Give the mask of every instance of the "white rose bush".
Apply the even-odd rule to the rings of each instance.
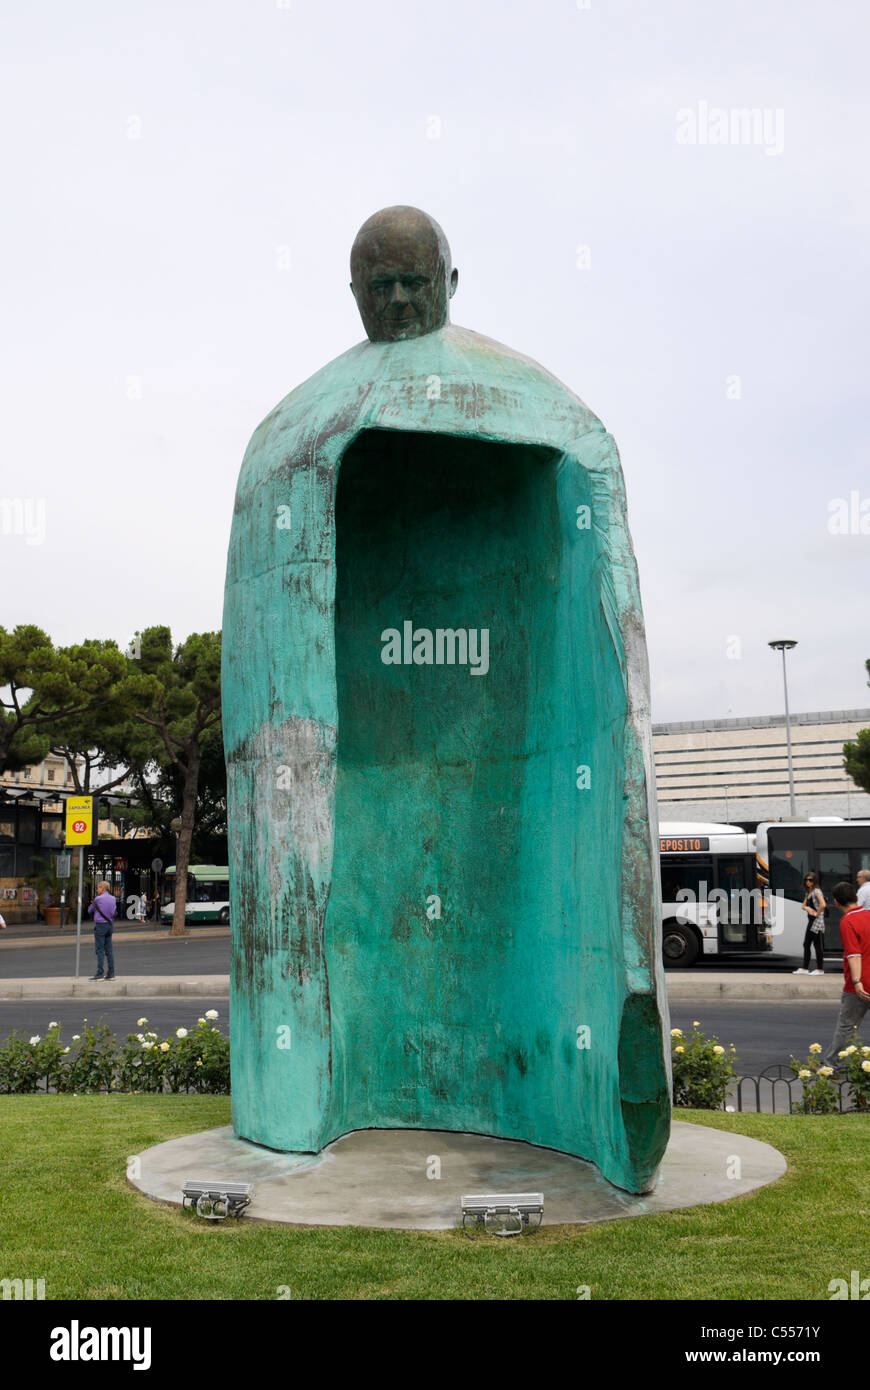
[[[14,1030],[0,1050],[0,1093],[21,1094],[37,1091],[46,1080],[52,1088],[57,1089],[58,1080],[64,1068],[64,1058],[59,1025],[52,1021],[45,1035],[35,1034],[28,1038]]]
[[[840,1108],[839,1090],[834,1078],[834,1069],[822,1063],[822,1044],[814,1043],[809,1046],[809,1055],[804,1062],[791,1057],[791,1069],[795,1078],[801,1082],[803,1094],[801,1100],[791,1102],[791,1113],[822,1115],[837,1113]]]
[[[707,1037],[701,1029],[699,1021],[694,1021],[692,1033],[684,1035],[678,1028],[671,1029],[674,1106],[702,1109],[720,1109],[723,1104],[734,1074],[735,1050],[733,1043],[726,1050],[715,1036]]]
[[[137,1021],[138,1032],[130,1032],[120,1047],[107,1024],[92,1026],[84,1019],[81,1033],[72,1034],[72,1046],[64,1046],[59,1023],[50,1023],[46,1034],[27,1037],[15,1030],[0,1047],[0,1094],[18,1094],[38,1092],[107,1092],[228,1094],[230,1089],[229,1044],[215,1023],[219,1012],[211,1009],[192,1028],[180,1027],[161,1040],[155,1031],[141,1031],[149,1020],[144,1016]]]
[[[850,1086],[855,1110],[862,1112],[870,1111],[870,1046],[861,1046],[857,1029],[853,1033],[853,1042],[839,1053],[838,1066],[841,1073]]]

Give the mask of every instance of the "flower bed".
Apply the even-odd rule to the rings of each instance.
[[[63,1044],[61,1025],[51,1022],[45,1035],[22,1036],[15,1030],[0,1047],[0,1093],[20,1094],[44,1091],[84,1093],[104,1092],[228,1094],[230,1090],[229,1043],[214,1023],[218,1011],[209,1009],[190,1029],[181,1026],[162,1040],[154,1031],[130,1033],[120,1045],[106,1024],[91,1026],[84,1019],[82,1032],[72,1035],[71,1044]],[[145,1028],[149,1020],[144,1016],[137,1021],[137,1028]]]

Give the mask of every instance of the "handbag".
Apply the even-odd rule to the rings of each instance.
[[[808,925],[811,931],[817,934],[825,931],[825,927],[824,912],[820,910],[816,912],[808,911]],[[807,899],[807,904],[809,909],[815,908],[817,901],[817,891],[814,889]]]

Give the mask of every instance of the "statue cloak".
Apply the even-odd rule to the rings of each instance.
[[[611,1182],[633,1193],[650,1190],[668,1138],[670,1117],[669,1036],[660,951],[660,914],[647,661],[637,577],[616,443],[582,402],[537,363],[481,335],[451,325],[409,341],[358,344],[292,391],[255,431],[241,467],[230,542],[223,625],[223,683],[232,923],[231,1032],[233,1121],[238,1135],[278,1150],[313,1152],[352,1129],[399,1127],[468,1131],[524,1140],[592,1159]]]

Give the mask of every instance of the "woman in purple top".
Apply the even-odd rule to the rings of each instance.
[[[97,896],[86,910],[94,919],[95,950],[97,958],[97,971],[91,980],[110,979],[115,978],[112,936],[114,920],[117,909],[116,899],[110,892],[108,882],[100,882],[98,886]],[[108,971],[104,976],[104,954]]]

